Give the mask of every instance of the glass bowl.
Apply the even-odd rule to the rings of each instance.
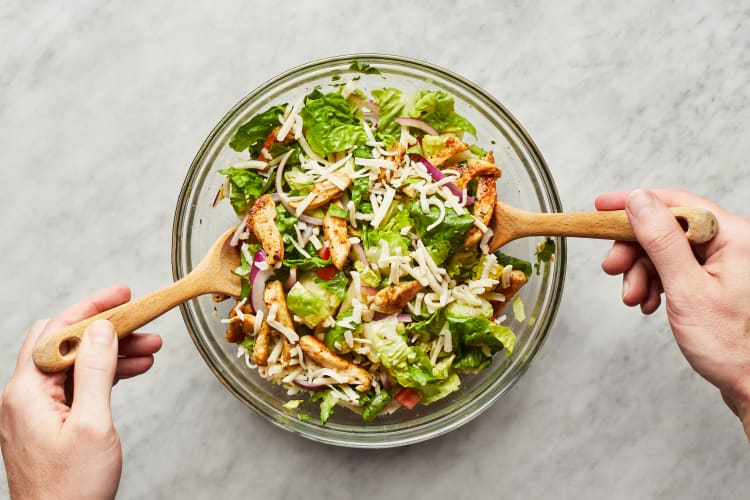
[[[561,206],[553,180],[542,156],[528,134],[517,121],[497,100],[469,81],[451,72],[426,63],[401,57],[363,54],[334,57],[297,67],[265,83],[245,97],[226,114],[203,143],[187,173],[177,204],[173,228],[172,266],[174,279],[180,279],[190,272],[206,253],[214,239],[238,221],[226,200],[212,208],[213,199],[224,179],[217,171],[239,156],[227,145],[233,133],[252,116],[278,103],[292,103],[318,86],[325,90],[356,77],[358,87],[367,90],[390,86],[405,90],[441,89],[454,96],[457,112],[470,120],[477,129],[477,145],[494,150],[496,161],[503,173],[498,182],[498,196],[507,203],[526,210],[544,212],[561,211]],[[462,375],[460,390],[437,402],[408,411],[401,410],[368,423],[346,408],[339,407],[325,426],[319,421],[317,404],[306,402],[293,412],[282,407],[289,398],[284,389],[263,379],[236,356],[237,346],[224,341],[225,326],[218,319],[227,316],[232,304],[227,301],[216,305],[211,296],[203,296],[182,305],[181,312],[192,339],[208,366],[228,390],[249,407],[276,425],[316,441],[349,447],[380,448],[405,445],[429,439],[458,428],[481,413],[508,391],[526,370],[548,335],[561,298],[565,271],[565,242],[557,238],[554,262],[539,275],[534,275],[519,293],[526,308],[527,319],[522,323],[507,321],[519,337],[512,356],[496,355],[491,366],[480,373]],[[506,253],[534,262],[538,237],[515,241],[503,248]],[[365,74],[349,69],[353,61],[365,62],[378,70],[377,74]],[[297,416],[300,411],[309,414],[309,421],[300,421]]]

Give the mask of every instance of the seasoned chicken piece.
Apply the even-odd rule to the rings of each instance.
[[[294,325],[287,306],[286,297],[282,282],[279,280],[275,280],[267,283],[264,292],[263,299],[266,304],[266,306],[270,308],[273,304],[277,304],[277,307],[275,317],[278,322],[290,329],[294,331]]]
[[[231,343],[241,343],[247,336],[252,335],[254,326],[255,318],[252,314],[252,309],[249,304],[244,304],[239,308],[243,314],[243,320],[238,316],[236,307],[232,308],[229,315],[229,323],[226,330],[225,337],[226,340]]]
[[[276,213],[276,209],[275,204],[269,195],[263,195],[256,200],[250,210],[248,224],[256,238],[261,242],[266,255],[266,260],[268,264],[273,265],[283,260],[284,252],[284,246],[281,234],[275,223]]]
[[[269,354],[270,336],[270,329],[267,322],[264,319],[258,333],[255,338],[255,342],[253,348],[253,361],[259,366],[266,366]]]
[[[281,125],[274,127],[268,136],[263,143],[260,155],[257,159],[261,161],[266,161],[272,159],[263,156],[263,150],[270,151],[271,147],[276,144],[286,144],[292,141],[294,137],[291,131],[286,135],[282,141],[279,141],[277,138],[278,133],[281,129]]]
[[[510,277],[510,282],[508,287],[504,288],[499,284],[495,291],[504,295],[506,301],[500,302],[493,302],[494,316],[497,317],[504,308],[511,300],[522,286],[526,283],[527,279],[526,274],[519,270],[512,270]]]
[[[335,173],[330,176],[335,178],[338,184],[343,185],[343,190],[328,179],[321,180],[316,183],[311,191],[315,195],[311,203],[307,206],[306,210],[315,209],[341,196],[348,187],[352,184],[352,180],[348,175]],[[296,201],[292,201],[288,204],[296,209],[300,202]]]
[[[393,169],[383,168],[379,169],[378,177],[379,181],[383,183],[391,179],[394,170],[398,168],[402,164],[404,156],[406,152],[406,148],[401,142],[395,142],[390,151],[397,153],[394,155],[383,158],[390,161],[394,165]]]
[[[366,370],[331,352],[325,345],[313,335],[305,335],[300,338],[299,344],[306,356],[307,356],[323,367],[331,369],[347,379],[347,383],[352,384],[357,384],[355,389],[360,392],[364,392],[368,390],[372,383],[372,377]]]
[[[472,212],[474,216],[487,226],[491,220],[497,198],[495,177],[491,175],[483,175],[478,178],[477,189],[473,206]],[[483,234],[481,230],[476,226],[472,226],[467,235],[463,246],[467,248],[477,245],[481,241]]]
[[[374,298],[374,308],[379,312],[386,314],[395,314],[401,311],[407,304],[411,300],[425,287],[415,280],[413,281],[408,281],[393,285],[379,291]]]
[[[346,219],[341,218],[326,214],[323,219],[323,224],[324,236],[329,243],[331,258],[333,263],[337,269],[342,270],[347,260],[351,246],[348,235],[347,228],[347,223]]]
[[[494,178],[500,177],[502,173],[500,169],[493,162],[489,160],[491,152],[486,159],[473,158],[469,159],[465,167],[459,167],[460,177],[453,183],[460,189],[464,189],[474,177],[481,176],[491,176]]]
[[[457,154],[467,150],[468,146],[457,138],[455,135],[451,135],[446,138],[446,146],[434,155],[428,157],[428,161],[433,165],[438,168],[450,158]]]
[[[273,303],[277,304],[277,307],[275,316],[276,320],[286,327],[294,331],[294,324],[288,309],[282,281],[276,280],[266,284],[263,299],[269,309]],[[281,361],[282,367],[287,367],[292,356],[290,355],[291,345],[285,335],[272,330],[278,334],[282,343],[282,348]]]

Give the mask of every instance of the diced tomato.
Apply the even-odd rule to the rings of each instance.
[[[318,250],[318,254],[321,259],[328,260],[330,257],[330,248],[325,246],[323,246]]]
[[[316,273],[318,277],[322,280],[326,281],[330,281],[334,277],[338,271],[334,264],[330,264],[326,266],[318,269],[317,269]]]
[[[395,399],[404,407],[410,410],[414,408],[420,401],[421,397],[417,392],[409,388],[404,387],[399,390],[395,396]]]

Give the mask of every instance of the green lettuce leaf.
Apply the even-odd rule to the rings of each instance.
[[[349,104],[340,93],[317,94],[308,96],[306,104],[300,112],[306,131],[306,138],[310,146],[317,154],[324,155],[349,149],[359,145],[363,145],[367,140],[361,121],[352,111]]]
[[[299,280],[290,290],[287,295],[287,305],[289,309],[301,319],[304,324],[311,328],[315,328],[319,324],[326,319],[333,316],[341,303],[342,299],[336,294],[319,285],[315,280],[316,276],[312,273],[306,273],[301,276]]]
[[[537,245],[537,250],[535,254],[537,262],[534,266],[537,275],[539,275],[542,263],[549,263],[553,258],[555,251],[555,241],[548,237],[542,242]]]
[[[468,214],[460,215],[450,207],[446,207],[444,220],[436,227],[427,232],[429,226],[440,218],[440,210],[434,206],[430,206],[430,210],[426,213],[422,211],[419,201],[415,200],[411,203],[410,212],[423,243],[436,265],[440,266],[450,255],[462,248],[467,233],[475,221],[472,216]]]
[[[462,247],[449,258],[445,267],[447,272],[450,277],[458,282],[462,282],[471,278],[480,260],[482,253],[477,247],[465,248]]]
[[[446,313],[446,319],[452,334],[454,343],[475,347],[487,346],[493,354],[505,348],[508,356],[512,353],[516,338],[514,333],[509,327],[497,324],[489,320],[482,317],[469,317],[453,316]]]
[[[363,200],[367,200],[366,194],[369,192],[370,187],[369,182],[370,182],[369,177],[360,177],[355,179],[352,185],[351,190],[352,194],[351,199],[355,207],[355,209],[360,211],[360,205]]]
[[[459,389],[460,383],[460,379],[456,373],[452,373],[447,379],[439,383],[434,384],[430,384],[423,388],[421,403],[427,405],[445,397]]]
[[[329,389],[329,390],[314,393],[310,398],[311,401],[320,401],[320,419],[323,424],[326,424],[329,419],[332,415],[335,407],[339,400],[339,397]]]
[[[230,184],[230,193],[229,198],[232,206],[238,216],[243,216],[248,211],[255,199],[256,199],[270,189],[272,181],[270,181],[254,171],[246,169],[241,169],[230,167],[219,171],[219,173],[228,177]]]
[[[347,330],[347,329],[337,324],[325,332],[324,342],[327,347],[333,351],[339,353],[346,353],[350,350],[345,340],[344,334]],[[345,320],[353,315],[351,309],[350,309],[345,312],[338,315],[336,320]]]
[[[318,319],[318,313],[323,306],[324,300],[313,294],[297,281],[287,294],[287,306],[290,311],[301,318],[309,318],[311,323]]]
[[[401,90],[393,88],[373,89],[372,95],[376,102],[380,107],[377,130],[375,132],[376,139],[385,143],[387,148],[389,148],[400,139],[401,127],[395,119],[404,115],[404,103]]]
[[[492,361],[492,358],[485,356],[480,348],[465,348],[461,354],[457,356],[453,363],[453,367],[455,370],[479,372],[490,365]]]
[[[426,122],[434,128],[440,133],[453,133],[461,137],[465,131],[476,137],[476,129],[469,121],[454,111],[454,98],[450,95],[441,91],[421,91],[408,114],[411,117],[420,119]]]
[[[498,263],[501,267],[505,267],[507,265],[511,265],[514,270],[518,270],[523,271],[527,278],[531,276],[532,272],[532,266],[530,262],[525,260],[520,259],[510,256],[498,251],[495,254]]]
[[[346,294],[348,283],[348,281],[345,273],[339,270],[330,281],[323,280],[316,276],[314,278],[315,283],[342,299],[343,299]]]
[[[360,404],[362,408],[362,416],[363,420],[369,422],[373,420],[377,415],[392,399],[391,393],[381,389],[380,393],[376,394],[371,391],[360,395]]]
[[[334,203],[330,203],[328,207],[327,214],[333,217],[348,219],[349,213],[344,209],[338,205]]]
[[[370,64],[355,60],[350,64],[349,69],[353,71],[358,72],[365,74],[380,74],[380,70],[370,65]]]
[[[251,158],[256,158],[260,153],[263,143],[274,127],[279,126],[279,115],[283,115],[286,109],[286,104],[275,106],[262,113],[255,115],[252,119],[241,126],[237,131],[230,141],[229,146],[236,151],[241,152],[246,149],[249,151]]]

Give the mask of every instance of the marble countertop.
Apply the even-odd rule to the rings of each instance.
[[[34,318],[48,316],[97,288],[127,282],[139,296],[171,281],[170,242],[173,210],[186,169],[209,130],[235,102],[263,81],[300,63],[342,53],[379,52],[415,57],[446,67],[479,84],[503,102],[535,138],[555,177],[565,209],[590,209],[598,192],[639,186],[684,188],[710,197],[729,209],[748,216],[750,129],[750,10],[745,2],[548,2],[534,6],[521,2],[360,2],[128,2],[12,1],[0,4],[0,152],[1,269],[4,330],[0,337],[0,381],[9,378],[24,333]],[[564,297],[553,331],[533,366],[509,394],[477,419],[449,435],[406,448],[376,451],[342,449],[313,443],[278,429],[254,414],[221,387],[190,342],[178,310],[166,314],[145,330],[161,332],[166,343],[149,375],[121,383],[114,389],[113,410],[124,448],[124,469],[119,498],[353,498],[364,494],[369,498],[741,498],[750,486],[748,445],[739,425],[714,388],[692,372],[672,340],[663,311],[648,318],[620,303],[620,282],[599,270],[609,244],[597,241],[569,240],[568,274]],[[0,496],[8,494],[3,475]]]

